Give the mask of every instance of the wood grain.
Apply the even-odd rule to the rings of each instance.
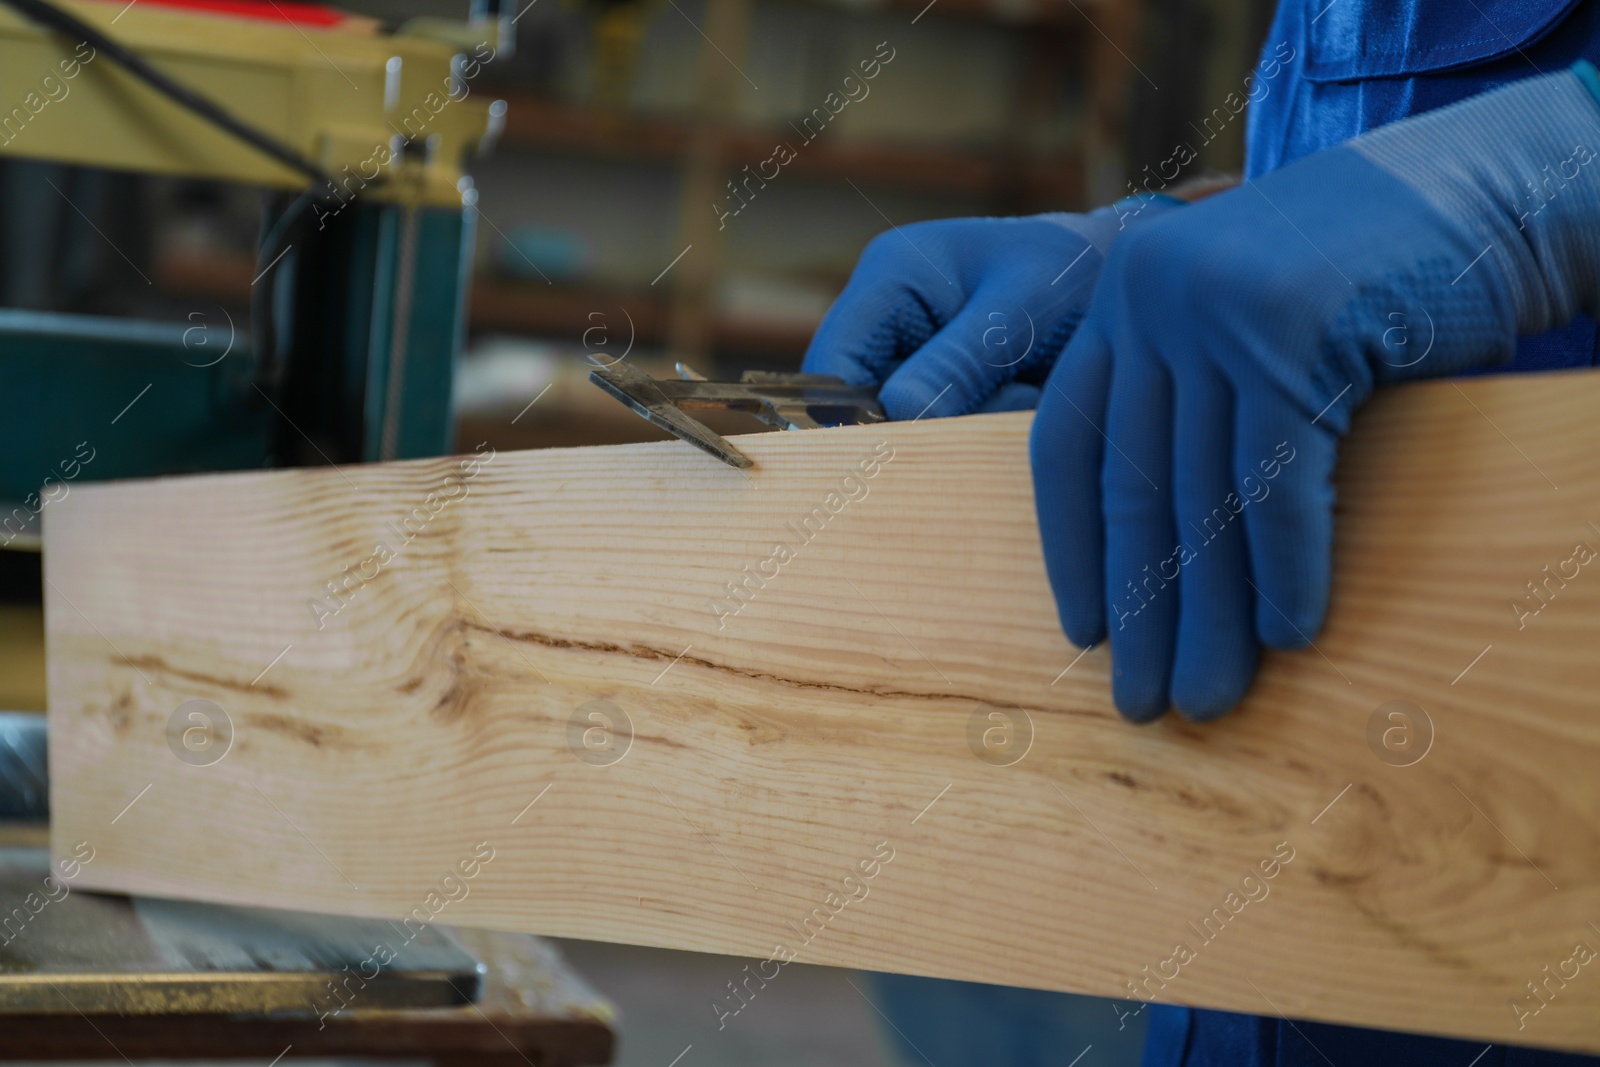
[[[49,510],[45,525],[54,844],[94,843],[79,884],[196,898],[437,921],[680,948],[824,963],[1128,997],[1132,981],[1177,1003],[1600,1052],[1600,962],[1575,960],[1575,945],[1600,946],[1600,568],[1584,566],[1530,619],[1510,606],[1581,541],[1600,547],[1600,375],[1583,372],[1405,387],[1380,395],[1361,417],[1343,461],[1335,604],[1315,650],[1269,657],[1247,706],[1216,725],[1125,725],[1109,707],[1105,650],[1080,655],[1058,632],[1034,527],[1024,414],[741,438],[757,466],[747,476],[675,442],[494,456],[466,477],[455,459],[82,486]],[[432,493],[457,495],[319,628],[312,602]],[[187,700],[213,700],[232,721],[232,748],[209,767],[176,758],[168,723]],[[1397,699],[1424,709],[1434,736],[1421,761],[1393,767],[1367,739],[1374,712]],[[784,540],[795,550],[737,614],[719,619],[711,603]],[[631,721],[631,747],[613,763],[623,741],[572,717],[607,700]],[[443,876],[486,846],[494,856],[450,889]],[[820,507],[827,519],[803,545],[790,526]],[[970,745],[1010,721],[1014,747]]]

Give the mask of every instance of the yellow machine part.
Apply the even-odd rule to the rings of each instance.
[[[461,207],[463,167],[468,152],[493,139],[504,105],[494,106],[474,84],[495,50],[493,25],[484,25],[482,43],[471,46],[415,35],[382,33],[372,21],[357,18],[327,29],[143,4],[85,0],[60,0],[61,6],[140,54],[169,76],[319,164],[349,194],[442,207]],[[74,42],[0,7],[0,154],[82,165],[291,189],[306,188],[311,180],[159,94],[86,43]],[[396,150],[403,139],[422,147],[403,166]],[[385,182],[365,190],[380,174]]]

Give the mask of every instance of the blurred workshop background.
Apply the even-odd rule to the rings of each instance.
[[[470,93],[507,102],[497,145],[467,165],[479,193],[467,346],[455,387],[459,441],[522,448],[646,439],[656,433],[587,384],[584,352],[621,354],[648,367],[666,352],[709,374],[796,367],[812,331],[870,237],[894,224],[939,217],[1078,209],[1116,199],[1146,166],[1157,167],[1185,142],[1198,150],[1193,167],[1237,168],[1242,157],[1243,117],[1218,121],[1210,104],[1238,91],[1255,61],[1270,10],[1264,0],[649,0],[540,0],[515,6],[514,50],[501,49],[470,83]],[[0,163],[0,306],[183,321],[198,308],[221,306],[246,323],[261,213],[259,193],[241,186],[83,170],[7,159]],[[396,24],[420,16],[465,18],[468,1],[356,0],[344,7]],[[535,417],[508,419],[548,385]]]
[[[1194,168],[1238,169],[1243,155],[1243,118],[1215,106],[1245,88],[1271,13],[1263,0],[518,0],[508,38],[465,83],[472,97],[506,104],[492,110],[494,143],[464,164],[476,189],[463,353],[453,372],[454,443],[464,452],[485,441],[500,449],[634,441],[664,436],[587,382],[592,357],[627,358],[660,377],[679,359],[712,376],[798,367],[810,335],[868,240],[890,226],[939,217],[1074,210],[1115,200],[1143,173],[1190,145]],[[244,184],[102,169],[31,157],[22,138],[0,160],[0,308],[54,313],[249,331],[263,235],[263,191]],[[574,968],[620,1007],[621,1065],[688,1066],[953,1064],[887,1027],[864,976],[809,968],[725,1029],[703,996],[737,968],[724,958],[572,942],[563,945]],[[7,604],[0,616],[0,707],[28,712],[45,708],[37,561],[0,553]],[[1047,1008],[1062,1029],[1060,1064],[1100,1067],[1136,1063],[1142,1022],[1129,1005],[1060,997]],[[468,17],[468,0],[351,0],[342,7],[387,23]],[[935,1022],[956,986],[927,987],[920,996]],[[373,456],[311,432],[324,456]],[[109,476],[114,455],[84,476]]]

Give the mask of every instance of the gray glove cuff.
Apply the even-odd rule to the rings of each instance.
[[[1358,152],[1417,190],[1444,216],[1481,241],[1482,253],[1461,271],[1494,269],[1506,283],[1519,333],[1537,333],[1567,323],[1579,309],[1594,313],[1600,309],[1600,106],[1577,74],[1567,71],[1528,79],[1365,134],[1349,142]]]

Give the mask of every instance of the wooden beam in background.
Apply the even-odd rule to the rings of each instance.
[[[1572,561],[1579,543],[1600,547],[1600,375],[1583,372],[1405,387],[1382,394],[1362,416],[1345,456],[1333,614],[1315,649],[1268,658],[1247,706],[1214,726],[1123,724],[1109,707],[1105,650],[1079,654],[1059,634],[1034,527],[1024,414],[740,438],[755,471],[725,468],[678,442],[350,467],[77,486],[45,516],[54,835],[58,849],[88,839],[97,851],[78,884],[135,892],[433,921],[747,955],[899,971],[1600,1052],[1600,966],[1575,947],[1600,945],[1600,572]],[[1565,568],[1538,601],[1526,585]]]

